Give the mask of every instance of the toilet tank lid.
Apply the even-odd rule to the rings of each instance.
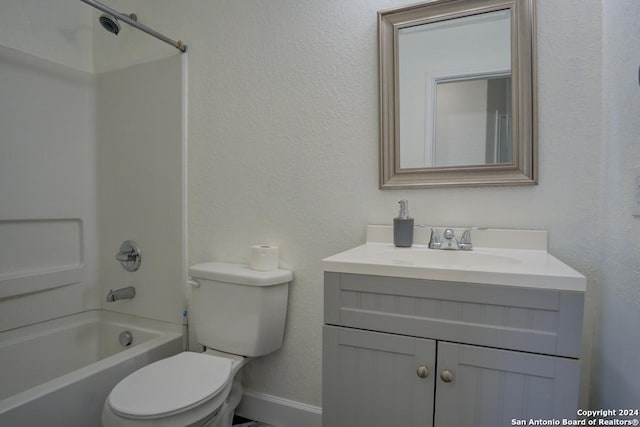
[[[191,266],[189,270],[190,276],[195,279],[202,279],[254,286],[270,286],[290,282],[293,278],[293,273],[287,270],[279,269],[271,271],[258,271],[250,269],[248,265],[217,262],[208,262]]]

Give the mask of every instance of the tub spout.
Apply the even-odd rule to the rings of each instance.
[[[106,298],[106,302],[114,302],[118,300],[125,299],[131,299],[135,297],[136,292],[134,286],[127,287],[115,290],[110,290]]]

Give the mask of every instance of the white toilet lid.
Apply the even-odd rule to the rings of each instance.
[[[232,360],[201,353],[184,352],[177,355],[155,362],[140,369],[131,374],[115,386],[108,398],[109,407],[118,413],[135,417],[156,417],[181,411],[208,399],[219,392],[229,382]]]

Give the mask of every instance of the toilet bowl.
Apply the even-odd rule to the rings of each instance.
[[[117,384],[109,395],[103,407],[102,422],[105,427],[140,427],[144,426],[165,427],[230,427],[234,412],[242,397],[241,369],[251,357],[258,357],[275,351],[282,346],[289,284],[293,274],[285,269],[270,272],[254,271],[243,265],[220,263],[205,263],[190,267],[193,285],[192,310],[196,339],[209,349],[203,353],[186,352],[155,362],[136,371]]]
[[[104,426],[205,426],[209,427],[230,425],[233,414],[240,400],[242,389],[241,383],[236,376],[248,359],[236,355],[226,354],[212,350],[208,350],[204,353],[184,352],[148,365],[128,376],[112,390],[104,405],[102,419]]]

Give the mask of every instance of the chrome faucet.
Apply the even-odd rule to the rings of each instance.
[[[441,244],[440,249],[447,250],[458,250],[460,249],[458,241],[453,230],[447,227],[443,233],[443,239]]]
[[[476,229],[487,229],[483,227],[474,227],[465,229],[459,241],[455,236],[455,232],[450,228],[445,229],[443,233],[443,239],[441,239],[437,229],[433,228],[431,230],[431,235],[428,247],[432,249],[453,250],[471,251],[474,248],[471,240],[471,230]]]
[[[458,243],[459,249],[462,250],[470,251],[473,249],[473,245],[471,241],[471,230],[473,229],[465,229]]]
[[[114,302],[123,299],[131,299],[135,297],[136,292],[134,286],[127,287],[115,290],[115,291],[111,289],[108,294],[106,298],[106,302]]]
[[[436,228],[431,228],[431,233],[430,240],[428,246],[429,248],[434,249],[438,249],[441,247],[442,243],[441,239],[438,232]]]

